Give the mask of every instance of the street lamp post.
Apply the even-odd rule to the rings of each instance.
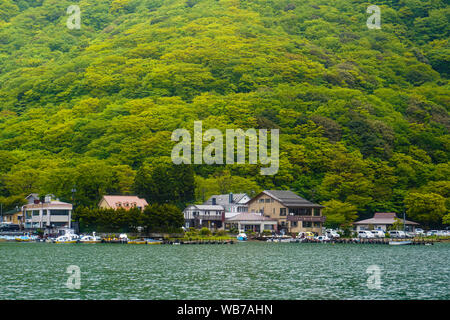
[[[71,190],[72,194],[72,214],[75,208],[75,194],[77,190],[76,191],[76,186],[75,184]],[[69,220],[69,228],[72,227],[72,223],[71,222],[72,218],[70,215]]]

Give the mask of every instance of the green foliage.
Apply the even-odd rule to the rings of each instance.
[[[195,187],[194,172],[191,166],[187,165],[175,165],[171,163],[164,163],[149,167],[142,166],[138,171],[135,179],[134,188],[137,194],[147,199],[148,203],[171,203],[179,205],[182,209],[187,203],[194,201],[194,193]]]
[[[202,236],[207,236],[211,235],[211,231],[208,228],[204,227],[200,229],[199,234]]]
[[[353,221],[357,218],[357,207],[349,203],[342,202],[337,200],[331,200],[324,203],[325,208],[323,211],[323,215],[326,216],[325,227],[334,228],[348,228]]]
[[[443,218],[443,224],[447,224],[446,225],[450,224],[450,213],[446,214]]]
[[[445,198],[438,194],[434,193],[417,193],[411,192],[405,199],[405,205],[407,209],[408,216],[412,219],[416,219],[417,221],[421,222],[427,226],[435,226],[440,224],[445,214],[449,212],[445,204]]]
[[[393,224],[387,229],[389,230],[403,230],[404,227],[403,220],[398,218],[395,218],[395,220]]]
[[[142,220],[144,228],[148,232],[166,232],[173,233],[180,232],[181,227],[184,223],[184,216],[182,212],[175,206],[171,204],[151,204],[145,207]]]
[[[134,208],[128,210],[122,209],[115,210],[111,209],[98,209],[100,208],[91,209],[81,206],[76,208],[73,214],[73,219],[79,222],[81,232],[90,232],[94,231],[101,232],[137,232],[139,227],[144,228],[144,233],[157,232],[165,232],[174,233],[179,232],[184,222],[184,218],[182,212],[175,206],[168,204],[159,205],[153,204],[145,207],[143,213],[140,209]]]
[[[402,212],[406,195],[414,193],[438,194],[448,200],[443,186],[449,183],[449,77],[450,55],[448,19],[449,7],[444,0],[377,1],[382,10],[382,29],[373,31],[366,28],[368,2],[363,1],[283,0],[220,1],[200,0],[126,0],[78,2],[82,10],[80,31],[66,28],[66,10],[72,1],[2,0],[0,6],[0,197],[24,197],[31,192],[54,194],[62,200],[71,201],[71,188],[76,187],[75,204],[93,207],[103,194],[140,194],[152,203],[171,203],[180,207],[189,202],[201,202],[213,193],[246,192],[251,195],[265,189],[290,189],[315,202],[337,201],[354,206],[360,218],[381,210]],[[203,120],[204,129],[261,128],[280,128],[280,169],[276,176],[260,176],[259,165],[170,166],[169,159],[174,143],[170,140],[172,130],[184,127],[191,132],[194,120]],[[410,217],[439,224],[444,212],[415,213]]]

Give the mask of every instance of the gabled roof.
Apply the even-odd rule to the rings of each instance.
[[[192,205],[196,208],[200,210],[211,210],[223,211],[224,209],[225,208],[221,205]]]
[[[325,208],[319,204],[315,204],[299,196],[293,192],[289,190],[264,190],[258,195],[248,202],[250,203],[260,195],[265,194],[274,199],[278,201],[287,207],[308,207]]]
[[[19,210],[13,209],[5,212],[3,212],[3,215],[12,215],[18,213],[22,212],[21,211],[19,208]]]
[[[107,195],[103,196],[103,198],[110,207],[114,209],[123,208],[125,203],[128,203],[131,208],[132,204],[136,204],[136,207],[140,207],[143,208],[148,205],[147,201],[144,199],[140,198],[136,196],[128,195]],[[120,202],[120,206],[118,205]]]
[[[221,205],[228,205],[230,204],[229,199],[229,194],[222,194],[220,195],[213,195],[203,204],[212,204],[212,199],[215,198],[216,200],[216,204]],[[236,194],[232,194],[233,200],[233,204],[235,204],[237,203],[243,198],[248,195],[245,193],[238,193]]]
[[[395,219],[400,219],[401,221],[399,222],[403,223],[403,219],[397,218],[396,213],[392,212],[378,212],[374,214],[373,218],[363,220],[355,222],[353,223],[356,225],[376,224],[385,225],[395,224]],[[406,220],[405,219],[405,224],[410,225],[419,225],[418,223]]]

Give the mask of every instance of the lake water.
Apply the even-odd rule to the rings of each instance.
[[[405,246],[338,244],[268,243],[250,242],[227,245],[138,245],[103,244],[0,243],[0,299],[288,299],[450,299],[450,243],[438,243],[433,246]],[[68,289],[66,283],[70,275],[66,272],[69,265],[77,265],[81,272],[81,289]],[[368,288],[367,280],[371,275],[365,272],[370,265],[377,265],[381,271],[379,288]]]

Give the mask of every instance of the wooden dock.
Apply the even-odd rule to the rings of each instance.
[[[342,244],[340,243],[347,244],[372,244],[389,245],[389,241],[403,241],[406,239],[398,239],[382,238],[377,239],[336,239],[321,241],[314,239],[303,239],[301,243],[325,243]],[[410,245],[434,245],[435,240],[423,239],[410,239],[411,243]]]

